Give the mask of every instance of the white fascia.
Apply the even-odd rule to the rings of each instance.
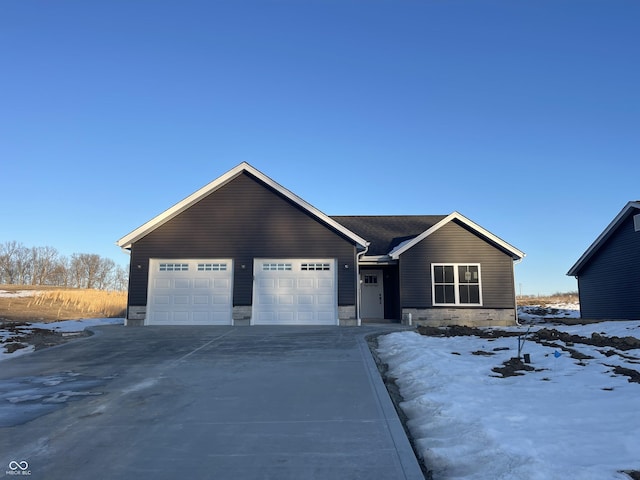
[[[246,171],[274,189],[279,193],[304,209],[324,223],[330,226],[364,248],[370,243],[352,232],[270,178],[250,165],[246,162],[243,162],[227,172],[144,224],[117,241],[116,245],[126,250],[130,249],[132,244],[181,213],[214,191],[220,188],[240,174]]]
[[[509,252],[514,259],[521,259],[525,257],[525,253],[514,247],[456,211],[455,211],[416,237],[398,246],[390,253],[390,257],[397,260],[402,254],[424,239],[438,230],[454,219],[459,221]]]

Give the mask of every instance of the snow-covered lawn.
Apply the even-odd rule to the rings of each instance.
[[[530,355],[532,370],[517,376],[502,377],[492,370],[518,354],[518,337],[481,338],[477,336],[438,337],[421,335],[415,332],[397,332],[379,338],[378,355],[389,367],[388,375],[395,379],[404,400],[401,407],[409,419],[408,424],[419,451],[436,479],[511,479],[515,480],[594,479],[629,479],[619,471],[640,470],[640,383],[631,383],[628,376],[613,374],[615,365],[640,371],[640,349],[618,350],[612,348],[554,341],[557,347],[542,345],[531,340],[525,342],[521,353]],[[544,314],[530,316],[531,331],[547,328],[587,337],[595,333],[599,335],[640,338],[640,322],[608,322],[585,325],[564,325],[536,324]],[[570,357],[570,349],[594,358],[580,360]],[[526,332],[528,325],[506,329]],[[565,317],[563,311],[552,316]],[[567,317],[575,317],[570,308]]]

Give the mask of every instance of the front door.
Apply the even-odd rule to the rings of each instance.
[[[361,285],[361,319],[384,319],[384,306],[383,283],[383,277],[382,270],[363,270],[360,275]]]

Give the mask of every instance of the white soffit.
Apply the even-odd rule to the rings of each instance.
[[[242,163],[235,167],[152,219],[120,239],[115,244],[124,249],[130,249],[132,244],[178,215],[211,193],[220,188],[245,171],[254,176],[272,188],[310,213],[324,223],[330,226],[363,247],[370,243],[349,230],[317,209],[246,162]]]
[[[520,259],[524,258],[526,254],[493,234],[479,225],[465,217],[461,214],[455,211],[416,237],[397,246],[390,254],[391,258],[398,259],[401,254],[408,250],[421,241],[441,228],[452,220],[457,220],[476,231],[481,235],[498,245],[510,253],[513,258]]]

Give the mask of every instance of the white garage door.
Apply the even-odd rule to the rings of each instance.
[[[337,283],[334,259],[254,259],[254,282],[252,324],[313,325],[338,325],[337,302]]]
[[[232,325],[232,294],[233,272],[231,260],[209,259],[196,259],[176,260],[150,259],[148,300],[145,324],[150,325]]]

